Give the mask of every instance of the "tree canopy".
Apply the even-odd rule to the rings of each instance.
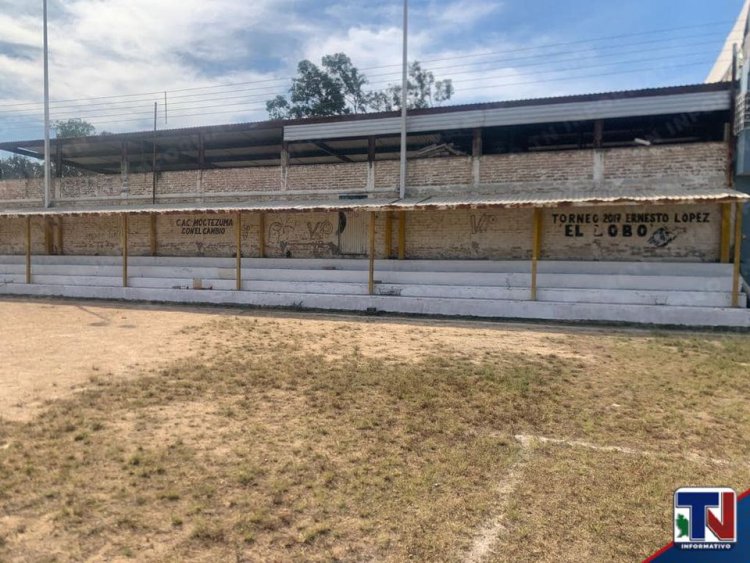
[[[371,112],[400,110],[402,85],[390,85],[380,91],[367,89],[368,80],[365,74],[361,73],[345,53],[323,56],[320,67],[308,60],[299,61],[298,76],[293,79],[288,96],[277,96],[265,103],[270,119],[283,119],[356,114]],[[422,68],[420,62],[412,62],[408,68],[407,107],[411,109],[431,107],[451,99],[455,92],[451,79],[436,80],[433,73]]]
[[[79,118],[75,118],[62,121],[55,121],[53,127],[56,133],[56,138],[70,138],[91,136],[96,134],[96,127],[93,125]]]

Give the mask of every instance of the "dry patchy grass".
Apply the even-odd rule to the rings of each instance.
[[[388,560],[455,561],[463,559],[488,521],[499,519],[498,536],[481,555],[497,560],[632,560],[647,555],[669,539],[669,497],[676,486],[716,482],[741,488],[750,482],[748,434],[750,421],[742,404],[750,397],[748,337],[544,332],[541,328],[528,350],[508,345],[515,335],[491,329],[452,329],[454,335],[435,337],[434,329],[414,326],[423,343],[410,355],[408,343],[390,355],[386,345],[389,323],[339,323],[326,336],[301,323],[248,318],[227,318],[188,331],[198,353],[124,381],[93,379],[86,390],[51,405],[33,421],[4,423],[0,430],[0,558],[28,561],[127,559],[170,561]],[[518,433],[648,450],[627,454],[548,443],[528,446],[514,438]],[[629,535],[619,533],[627,521]]]

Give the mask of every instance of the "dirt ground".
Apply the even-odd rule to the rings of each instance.
[[[469,358],[490,346],[502,350],[524,349],[542,354],[559,353],[536,328],[506,327],[484,323],[457,323],[436,321],[429,324],[388,319],[386,330],[365,330],[367,326],[380,325],[380,321],[359,317],[307,314],[296,315],[280,312],[244,312],[234,309],[212,308],[175,308],[155,305],[42,300],[29,301],[0,299],[0,317],[4,319],[0,350],[0,417],[10,420],[23,421],[31,419],[46,402],[66,397],[87,385],[92,378],[123,378],[162,366],[216,343],[216,338],[202,336],[198,343],[193,336],[200,327],[219,318],[250,317],[259,319],[262,324],[303,331],[308,335],[303,347],[312,351],[318,351],[326,340],[325,353],[330,358],[340,358],[356,347],[366,356],[384,359],[406,358],[416,360],[431,352],[436,346]]]
[[[723,485],[742,491],[750,485],[750,410],[750,335],[534,325],[75,301],[2,299],[0,305],[4,326],[0,347],[0,561],[470,561],[636,561],[652,553],[671,539],[671,496],[676,487]]]

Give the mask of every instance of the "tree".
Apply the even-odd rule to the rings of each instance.
[[[19,179],[40,178],[44,176],[44,169],[41,163],[19,155],[13,155],[8,158],[0,159],[0,179]]]
[[[307,60],[298,63],[298,76],[293,79],[288,98],[280,95],[267,102],[266,107],[271,119],[282,119],[357,114],[373,111],[391,111],[401,109],[401,85],[391,85],[382,90],[366,90],[367,78],[353,64],[350,58],[343,52],[322,57],[322,68]],[[433,72],[424,70],[418,61],[409,66],[407,105],[410,109],[431,107],[451,99],[455,92],[451,79],[436,81]]]
[[[96,127],[93,125],[79,118],[75,118],[62,121],[55,121],[53,127],[56,132],[57,138],[70,138],[91,136],[96,134]]]

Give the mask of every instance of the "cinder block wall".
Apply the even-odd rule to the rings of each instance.
[[[585,189],[597,185],[627,190],[651,185],[700,186],[718,187],[725,183],[726,147],[724,143],[698,143],[692,144],[589,151],[565,151],[472,157],[450,157],[410,161],[409,166],[409,194],[434,194],[491,193],[499,190],[531,195],[558,188]],[[563,211],[545,210],[542,256],[546,259],[716,261],[719,257],[721,211],[718,205],[656,206],[579,209]],[[156,189],[161,201],[210,203],[228,197],[233,200],[302,198],[335,199],[338,193],[377,192],[382,195],[396,193],[399,176],[399,161],[379,161],[372,165],[361,163],[267,167],[159,173]],[[531,252],[532,213],[529,209],[489,210],[407,212],[406,257],[418,259],[529,259]],[[339,213],[299,213],[266,214],[266,255],[270,257],[326,257],[352,254],[346,243],[353,233],[341,233]],[[160,255],[185,256],[234,256],[236,217],[218,214],[198,215],[160,215],[157,220],[157,250]],[[151,197],[153,177],[149,174],[129,174],[126,178],[111,175],[62,179],[56,187],[68,205],[142,204]],[[120,220],[116,217],[72,217],[63,219],[63,252],[68,254],[111,255],[120,254]],[[41,180],[9,180],[0,182],[0,207],[39,206]],[[0,254],[21,254],[25,251],[23,219],[0,219]],[[130,218],[130,253],[136,255],[150,253],[150,220],[144,216]],[[259,256],[259,214],[243,214],[243,255]],[[33,220],[33,252],[45,252],[44,222]],[[385,257],[385,213],[377,218],[377,256]],[[367,236],[361,225],[348,214],[350,229],[360,228],[354,239]],[[398,222],[394,217],[392,239],[393,255],[398,245]],[[227,219],[221,226],[212,226],[211,219]],[[635,213],[653,213],[654,217],[628,216]]]

